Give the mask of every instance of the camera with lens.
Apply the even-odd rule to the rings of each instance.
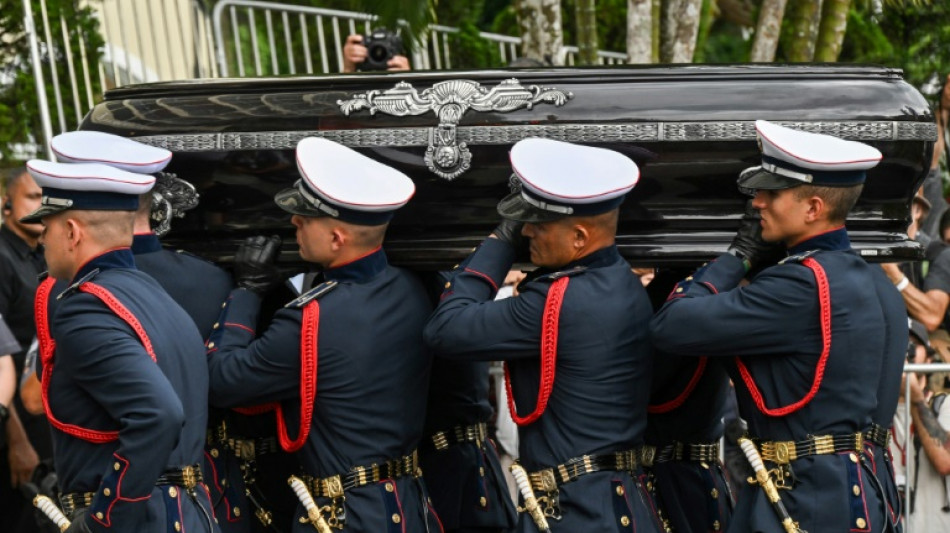
[[[396,55],[402,54],[403,50],[403,46],[402,39],[395,33],[384,28],[377,28],[368,34],[363,36],[363,45],[367,50],[367,55],[364,61],[356,65],[357,70],[362,71],[375,71],[388,69],[387,62]]]

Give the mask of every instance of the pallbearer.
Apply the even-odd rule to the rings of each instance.
[[[516,143],[511,152],[511,162],[522,188],[498,203],[503,222],[458,269],[426,329],[426,341],[437,355],[456,360],[505,360],[514,405],[510,406],[520,429],[520,458],[552,532],[659,530],[650,499],[640,481],[639,448],[643,441],[652,361],[647,329],[652,308],[644,289],[618,251],[614,241],[620,204],[639,179],[636,163],[614,151],[533,137]],[[531,262],[539,267],[519,286],[519,296],[499,301],[491,301],[522,248],[523,237],[528,238]],[[520,514],[518,531],[536,531],[536,524],[527,513]]]
[[[43,190],[42,207],[22,220],[44,224],[42,239],[50,276],[41,286],[52,284],[53,279],[69,280],[66,289],[52,296],[58,299],[54,315],[47,316],[46,302],[37,298],[36,316],[41,358],[43,399],[53,430],[54,456],[62,494],[61,502],[71,521],[69,532],[112,531],[163,532],[192,531],[217,531],[200,468],[207,421],[208,374],[200,335],[186,312],[150,277],[136,269],[131,250],[134,212],[138,206],[138,196],[151,190],[156,178],[99,164],[65,164],[34,160],[28,163],[30,173]]]
[[[207,346],[211,373],[212,401],[224,406],[271,404],[277,408],[280,444],[285,451],[296,452],[305,472],[303,479],[329,525],[360,533],[439,531],[438,519],[429,509],[416,453],[422,436],[430,361],[422,342],[422,328],[431,308],[422,285],[405,271],[389,265],[382,247],[386,227],[397,209],[407,203],[415,191],[412,181],[405,175],[341,145],[318,137],[301,140],[296,152],[301,177],[293,187],[276,194],[277,204],[292,215],[301,257],[321,270],[315,286],[277,312],[267,331],[255,332],[262,293],[279,280],[273,262],[280,244],[276,239],[252,238],[237,252],[234,276],[239,289],[233,290]],[[301,505],[295,517],[274,517],[293,524],[293,532],[314,531]]]
[[[687,357],[709,356],[725,363],[735,385],[739,406],[788,514],[808,533],[885,530],[891,522],[882,491],[874,480],[872,462],[863,451],[872,422],[894,414],[906,335],[906,313],[897,292],[878,267],[866,263],[852,248],[844,220],[862,191],[866,172],[881,160],[880,151],[861,143],[794,130],[764,121],[755,122],[762,153],[762,165],[744,171],[738,180],[739,188],[755,196],[729,251],[680,282],[652,323],[653,339],[659,350]],[[774,532],[784,531],[766,494],[756,486],[744,486],[729,531]],[[777,264],[772,244],[780,243],[783,258]],[[744,277],[752,278],[748,286],[738,287]],[[903,342],[890,342],[893,336],[903,337]]]

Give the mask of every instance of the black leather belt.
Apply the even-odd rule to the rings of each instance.
[[[537,491],[550,492],[556,491],[558,486],[571,482],[585,475],[600,471],[625,471],[633,473],[639,467],[638,450],[629,450],[605,454],[591,454],[573,458],[562,464],[528,474],[533,489]]]
[[[96,492],[76,492],[71,493],[61,494],[59,498],[64,514],[71,519],[74,517],[76,512],[82,509],[88,508],[91,504]]]
[[[190,465],[180,468],[171,469],[167,470],[158,477],[155,484],[160,486],[167,485],[173,485],[182,487],[188,490],[193,490],[198,484],[202,482],[202,474],[200,465]]]
[[[872,424],[869,430],[866,431],[864,436],[865,440],[869,441],[879,447],[887,447],[889,438],[889,430],[886,428],[878,424]]]
[[[685,461],[694,462],[704,462],[711,463],[719,460],[720,454],[720,442],[708,443],[692,443],[674,442],[658,448],[645,445],[642,449],[641,461],[644,466],[651,466],[656,463]]]
[[[435,449],[441,451],[445,450],[452,446],[469,442],[480,443],[484,442],[487,437],[487,426],[484,422],[468,426],[457,426],[450,430],[437,432],[431,436],[429,440]]]
[[[354,467],[347,473],[321,478],[306,475],[300,476],[314,497],[340,498],[345,491],[371,484],[377,483],[384,479],[394,479],[405,476],[412,476],[419,477],[421,473],[418,464],[417,452],[413,451],[410,455],[387,461],[382,464],[374,464],[366,467],[360,466]]]
[[[847,451],[858,452],[863,450],[864,433],[853,433],[855,434],[811,436],[801,441],[770,441],[760,442],[761,455],[764,460],[783,465],[808,456],[832,454]]]

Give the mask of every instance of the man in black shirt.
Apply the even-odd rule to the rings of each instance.
[[[35,333],[33,302],[38,282],[37,276],[46,269],[42,251],[38,247],[38,239],[42,228],[42,224],[24,224],[18,220],[40,206],[42,192],[23,167],[11,169],[4,178],[4,194],[2,200],[3,223],[0,227],[0,288],[0,312],[22,349],[12,354],[18,376],[22,373],[26,348],[30,346]],[[6,427],[7,436],[0,462],[0,501],[4,501],[5,514],[4,523],[13,524],[12,533],[36,530],[30,503],[15,488],[28,481],[39,460],[51,457],[52,453],[48,424],[44,416],[28,415],[16,394]]]

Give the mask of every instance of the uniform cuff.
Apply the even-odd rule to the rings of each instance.
[[[478,248],[471,256],[465,267],[465,271],[474,273],[483,277],[492,284],[495,291],[502,286],[503,282],[515,259],[515,250],[509,243],[495,238],[486,238]]]

